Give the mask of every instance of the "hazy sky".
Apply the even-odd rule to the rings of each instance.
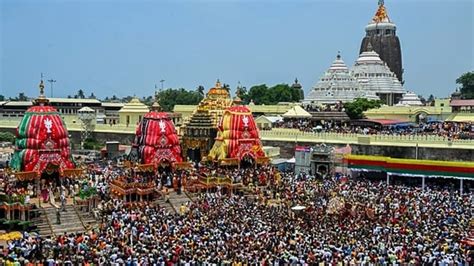
[[[160,87],[160,80],[165,79],[164,87],[183,87],[191,90],[202,84],[208,89],[219,78],[234,89],[238,81],[248,88],[256,84],[292,83],[297,76],[307,93],[330,65],[339,50],[347,65],[351,67],[357,58],[365,27],[377,9],[377,0],[273,1],[268,0],[244,1],[91,1],[42,1],[0,0],[0,94],[12,96],[24,91],[28,96],[36,96],[41,71],[45,73],[46,79],[55,78],[54,97],[73,95],[81,88],[89,95],[93,91],[98,97],[134,95],[143,96],[153,94],[155,83]],[[390,18],[397,24],[397,33],[401,41],[405,83],[405,88],[426,96],[430,94],[441,97],[447,96],[456,88],[455,79],[463,73],[474,69],[474,5],[472,0],[417,0],[385,0]],[[47,83],[47,95],[50,96],[50,87]]]

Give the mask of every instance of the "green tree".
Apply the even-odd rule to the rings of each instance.
[[[196,90],[198,93],[204,97],[204,93],[205,89],[204,86],[200,85],[199,85]]]
[[[271,98],[270,100],[269,90],[266,84],[262,84],[260,85],[256,85],[251,87],[249,91],[248,96],[249,100],[253,100],[255,104],[261,105],[262,104],[271,104]]]
[[[27,101],[28,99],[25,94],[26,93],[21,92],[20,94],[19,92],[18,101]]]
[[[92,92],[88,98],[91,99],[96,99],[96,97],[94,93]]]
[[[474,71],[470,71],[472,72],[467,72],[462,75],[457,79],[456,80],[456,84],[462,85],[460,90],[462,99],[474,99]]]
[[[0,142],[8,142],[13,143],[15,140],[15,135],[13,133],[7,132],[0,132]]]
[[[176,104],[189,105],[195,105],[199,103],[203,99],[203,95],[202,95],[197,91],[189,91],[183,88],[175,89],[170,88],[159,92],[158,94],[159,102],[164,111],[172,111]]]
[[[81,89],[79,89],[77,94],[76,94],[74,98],[85,99],[85,95],[83,90]]]
[[[360,119],[364,117],[363,112],[367,111],[367,110],[380,107],[382,103],[380,100],[369,100],[365,98],[358,98],[351,102],[345,103],[344,106],[346,112],[350,119]]]
[[[5,96],[4,95],[0,95],[0,101],[5,101]]]

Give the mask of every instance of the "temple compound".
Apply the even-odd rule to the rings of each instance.
[[[198,105],[191,115],[183,124],[180,130],[183,157],[188,159],[190,161],[198,162],[207,157],[208,154],[214,143],[217,133],[217,124],[224,112],[224,110],[232,105],[232,100],[228,88],[223,88],[219,80],[217,80],[215,87],[210,89],[206,96]]]
[[[378,8],[373,18],[365,28],[366,34],[362,41],[359,54],[370,51],[373,49],[388,66],[390,70],[394,73],[397,79],[403,84],[403,76],[402,57],[400,43],[398,36],[396,34],[396,25],[390,20],[383,0],[379,0]]]

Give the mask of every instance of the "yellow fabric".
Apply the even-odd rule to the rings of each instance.
[[[380,161],[384,161],[388,163],[393,163],[413,165],[417,165],[440,166],[446,166],[457,167],[472,168],[474,172],[474,162],[443,161],[427,160],[403,159],[394,158],[381,156],[357,155],[345,155],[344,158],[348,160],[357,160]]]

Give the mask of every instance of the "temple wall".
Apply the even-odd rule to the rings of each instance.
[[[416,151],[418,148],[418,159],[437,160],[470,161],[474,161],[474,149],[467,149],[452,147],[436,148],[409,146],[404,146],[368,144],[356,144],[352,143],[351,145],[353,154],[360,155],[374,155],[387,156],[395,158],[399,158],[416,159]],[[314,142],[271,140],[262,140],[263,146],[272,146],[280,148],[280,156],[283,158],[292,158],[294,155],[295,145],[308,146],[312,146],[318,144]],[[118,141],[122,144],[126,145],[130,145],[134,138],[134,134],[128,133],[119,133],[95,132],[91,136],[105,145],[105,141]],[[75,145],[80,144],[80,131],[69,131],[71,138],[71,142]],[[15,133],[16,129],[12,128],[6,128],[0,130]],[[340,143],[338,144],[328,144],[338,147],[344,147],[346,143]]]
[[[396,158],[416,159],[417,147],[390,146],[355,144],[351,144],[352,150],[352,154],[361,155],[371,155],[386,156]],[[430,160],[461,161],[474,161],[474,149],[444,148],[436,148],[418,147],[418,159]],[[304,146],[314,146],[316,143],[304,142],[287,142],[263,140],[263,146],[274,146],[280,148],[280,156],[283,158],[290,158],[294,157],[295,145]],[[343,147],[346,145],[336,144],[335,147]]]

